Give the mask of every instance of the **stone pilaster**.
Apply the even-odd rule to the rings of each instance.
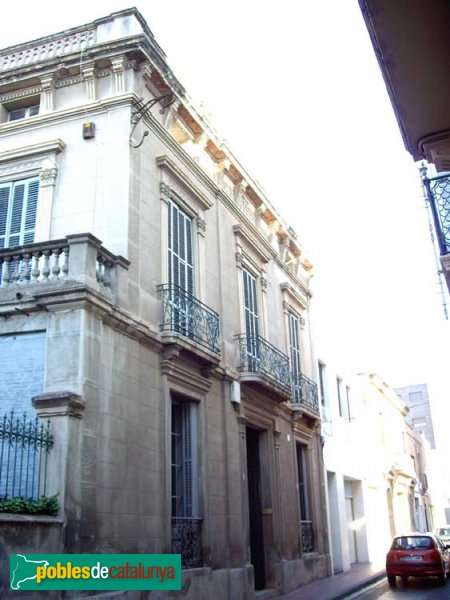
[[[80,520],[81,502],[81,474],[86,465],[81,465],[81,420],[84,412],[85,402],[79,395],[69,391],[45,393],[32,398],[32,404],[40,419],[50,421],[50,429],[53,436],[54,444],[48,455],[46,492],[48,496],[58,494],[58,502],[60,509],[60,516],[65,517],[66,523],[65,533],[66,537],[65,547],[73,545],[77,536],[76,531]]]

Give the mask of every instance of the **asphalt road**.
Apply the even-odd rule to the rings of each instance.
[[[397,578],[397,584],[395,588],[390,588],[385,578],[376,584],[347,597],[346,600],[410,600],[450,600],[450,581],[444,586],[439,585],[436,580],[432,579],[409,578],[406,584],[403,584],[400,578]]]

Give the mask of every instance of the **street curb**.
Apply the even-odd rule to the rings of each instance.
[[[330,600],[343,600],[348,596],[357,592],[362,589],[375,583],[383,579],[386,575],[384,571],[354,585],[346,590],[339,593],[335,596],[331,597]]]

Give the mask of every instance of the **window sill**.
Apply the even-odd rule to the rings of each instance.
[[[64,525],[64,519],[60,517],[55,517],[44,515],[37,515],[13,513],[8,513],[0,513],[0,524],[4,524],[9,523],[13,524],[40,525],[47,525],[60,526]]]

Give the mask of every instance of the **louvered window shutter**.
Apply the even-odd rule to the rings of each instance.
[[[194,290],[193,244],[192,235],[192,219],[177,206],[174,202],[169,201],[169,242],[168,257],[169,267],[169,284],[178,286],[192,295]]]
[[[6,247],[6,233],[7,229],[8,213],[10,193],[10,184],[0,187],[0,248]]]
[[[20,182],[13,185],[12,202],[11,200],[12,206],[10,210],[9,237],[8,242],[8,246],[12,247],[20,245],[21,241],[21,237],[22,223],[25,210],[24,211],[25,197],[25,184]]]
[[[291,366],[293,374],[295,377],[299,375],[301,371],[300,354],[299,326],[297,318],[293,314],[289,314],[289,324],[290,346],[290,350]]]
[[[259,322],[256,289],[256,279],[247,271],[243,269],[244,297],[244,315],[247,340],[247,353],[251,359],[257,359],[259,356],[259,342],[258,338],[259,332]],[[250,365],[250,368],[255,368],[257,365]]]
[[[0,247],[11,247],[34,242],[36,221],[39,187],[39,179],[30,179],[26,180],[0,185]]]
[[[37,211],[39,187],[39,180],[28,181],[28,186],[24,216],[23,240],[21,243],[25,244],[32,243],[35,237],[35,232]]]

